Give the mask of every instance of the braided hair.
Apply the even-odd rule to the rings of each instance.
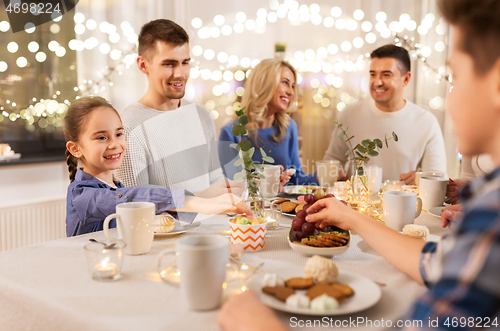
[[[92,113],[93,110],[99,107],[107,107],[116,111],[106,99],[96,96],[90,97],[83,97],[72,102],[69,107],[64,119],[64,134],[66,142],[71,141],[76,142],[78,141],[88,115]],[[73,182],[78,168],[78,158],[72,155],[67,148],[65,152],[67,158],[66,161],[68,168],[70,181]]]

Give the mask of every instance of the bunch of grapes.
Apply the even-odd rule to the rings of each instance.
[[[319,212],[319,210],[314,210],[308,211],[310,207],[315,201],[324,198],[329,198],[335,196],[332,194],[321,194],[317,198],[312,194],[308,194],[303,198],[306,203],[301,210],[297,212],[296,217],[292,222],[292,227],[295,232],[296,237],[299,241],[312,235],[317,235],[318,231],[315,226],[315,223],[309,223],[305,221],[306,216],[315,213]]]

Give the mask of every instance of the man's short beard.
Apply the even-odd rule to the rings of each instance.
[[[166,92],[164,95],[166,98],[173,99],[181,99],[183,98],[185,94],[185,90],[175,93]]]

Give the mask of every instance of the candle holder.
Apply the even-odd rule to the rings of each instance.
[[[279,228],[281,218],[282,214],[282,206],[278,204],[272,204],[268,207],[265,207],[263,211],[264,213],[264,218],[267,222],[267,229],[270,230],[274,230]]]
[[[123,248],[127,245],[122,242],[117,242],[116,245],[110,248],[106,248],[100,243],[91,243],[84,246],[89,273],[94,280],[101,281],[113,281],[119,279],[121,276],[121,272],[123,261]]]

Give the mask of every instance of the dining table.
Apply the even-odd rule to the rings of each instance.
[[[91,330],[95,331],[128,330],[220,330],[217,321],[218,309],[207,311],[191,311],[182,299],[179,287],[163,281],[157,270],[158,255],[163,249],[175,247],[177,240],[183,236],[210,234],[229,237],[229,217],[225,213],[211,216],[198,215],[196,221],[201,221],[201,226],[189,232],[177,235],[155,237],[151,249],[147,254],[124,257],[122,278],[111,282],[94,281],[89,274],[83,248],[91,238],[100,241],[106,241],[106,235],[101,231],[0,252],[0,324],[2,330]],[[308,330],[322,329],[327,321],[341,329],[353,328],[352,321],[390,321],[394,327],[417,298],[425,292],[425,288],[390,264],[356,234],[352,233],[350,246],[345,253],[331,257],[339,270],[360,275],[380,286],[382,296],[376,304],[365,310],[346,315],[322,316],[298,315],[276,310],[276,314],[289,329]],[[303,269],[309,257],[292,250],[287,239],[290,229],[291,218],[282,215],[282,226],[274,230],[267,230],[264,249],[258,252],[245,252],[241,259],[248,266],[261,266],[256,274],[270,273],[281,268],[296,268]],[[439,218],[423,211],[414,223],[427,226],[434,236],[443,236],[450,230],[442,228]],[[375,327],[369,324],[357,324],[357,330],[369,330]],[[230,294],[231,287],[227,287],[224,298]]]

